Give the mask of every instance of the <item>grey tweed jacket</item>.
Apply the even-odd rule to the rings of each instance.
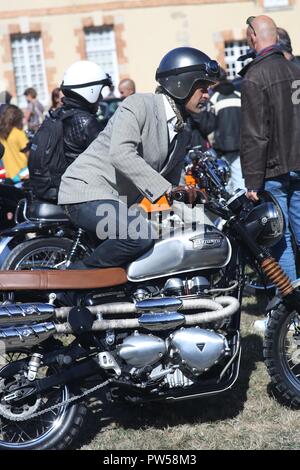
[[[71,164],[63,175],[60,187],[58,200],[58,204],[70,204],[96,200],[109,199],[118,200],[120,196],[127,196],[129,205],[133,203],[142,195],[148,198],[151,202],[155,202],[166,192],[170,185],[179,183],[185,152],[190,136],[187,131],[182,132],[174,150],[169,157],[169,145],[167,121],[163,99],[162,95],[146,94],[135,94],[125,99],[105,128],[84,152]]]

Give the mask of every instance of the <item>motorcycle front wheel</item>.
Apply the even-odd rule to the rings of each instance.
[[[276,389],[276,393],[285,404],[298,408],[300,407],[300,319],[299,314],[295,311],[289,311],[283,304],[279,304],[271,313],[265,333],[264,344],[264,357],[268,372]]]

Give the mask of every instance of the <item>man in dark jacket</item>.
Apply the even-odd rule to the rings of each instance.
[[[202,103],[199,114],[193,113],[191,115],[187,120],[187,123],[191,131],[191,140],[188,146],[191,148],[195,146],[201,146],[204,151],[210,148],[210,144],[208,140],[208,136],[214,130],[216,117],[214,113],[211,109],[211,105],[206,101]]]
[[[213,146],[219,156],[225,159],[230,167],[231,171],[231,176],[228,183],[228,191],[233,192],[237,189],[244,189],[244,181],[242,176],[240,160],[240,129],[241,107],[241,101],[240,92],[237,91],[232,83],[228,80],[225,71],[218,85],[214,87],[215,92],[210,99],[211,104],[213,105],[216,118],[215,120]]]
[[[29,167],[31,188],[35,197],[54,202],[56,201],[62,172],[92,143],[104,126],[98,121],[96,115],[102,95],[102,88],[111,84],[110,78],[104,73],[99,65],[90,61],[77,61],[70,66],[65,73],[61,88],[64,95],[62,106],[55,110],[50,110],[48,117],[38,131],[30,144]],[[48,143],[46,152],[44,143]],[[44,162],[44,155],[48,156]]]
[[[70,66],[65,73],[61,89],[64,94],[63,105],[59,112],[67,112],[74,110],[73,115],[64,121],[64,149],[67,162],[70,164],[84,151],[103,129],[102,125],[96,116],[99,106],[99,102],[102,98],[102,90],[104,86],[109,86],[111,82],[106,73],[102,71],[100,66],[90,61],[77,61]]]
[[[239,73],[243,76],[242,91],[241,132],[241,162],[248,197],[252,200],[258,200],[257,191],[264,188],[270,191],[278,200],[284,213],[286,224],[285,235],[275,248],[275,255],[283,268],[293,281],[296,277],[295,263],[290,262],[294,259],[291,242],[291,233],[288,226],[293,230],[297,245],[300,245],[300,219],[299,215],[300,195],[300,101],[297,97],[297,88],[300,78],[300,69],[290,61],[287,61],[277,43],[278,38],[276,25],[271,17],[262,16],[248,18],[247,38],[249,46],[256,51],[256,58]]]

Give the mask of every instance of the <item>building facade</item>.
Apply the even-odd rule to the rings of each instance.
[[[138,92],[153,91],[155,84],[155,70],[162,56],[169,50],[175,47],[187,45],[200,48],[218,61],[226,68],[230,77],[234,77],[241,66],[235,59],[246,50],[245,32],[246,28],[245,21],[248,16],[266,13],[271,16],[278,25],[288,30],[292,40],[295,55],[300,53],[300,40],[298,21],[300,14],[300,0],[108,0],[12,0],[8,1],[0,0],[0,90],[7,90],[13,95],[20,106],[25,106],[23,92],[29,85],[37,88],[41,100],[47,104],[51,90],[60,84],[65,68],[76,60],[83,59],[93,60],[101,64],[106,72],[110,73],[116,86],[120,79],[129,77],[135,80]]]

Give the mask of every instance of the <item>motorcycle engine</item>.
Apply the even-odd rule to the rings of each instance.
[[[126,338],[118,348],[117,353],[119,357],[125,361],[127,365],[132,366],[135,373],[137,369],[149,366],[154,373],[150,373],[150,378],[155,379],[157,373],[152,370],[160,364],[166,366],[165,370],[172,374],[178,369],[190,376],[190,375],[197,376],[206,371],[221,360],[229,349],[226,338],[221,334],[213,331],[200,328],[196,327],[184,328],[177,330],[171,334],[164,340],[157,336],[142,334],[136,332]],[[163,369],[160,367],[159,378],[164,376]]]
[[[180,329],[165,331],[163,335],[141,333],[136,331],[125,338],[117,347],[117,356],[125,362],[129,368],[131,377],[145,380],[154,383],[158,382],[167,384],[171,387],[191,385],[199,376],[221,361],[229,353],[230,349],[226,337],[222,334],[210,328],[218,328],[218,324],[209,325],[209,329],[201,326],[187,327],[181,327]],[[162,287],[144,286],[137,289],[134,295],[136,301],[150,301],[152,289],[157,297],[157,291],[162,295],[161,300],[165,297],[205,296],[209,295],[210,283],[205,276],[196,276],[189,279],[183,279],[179,277],[169,278]]]

